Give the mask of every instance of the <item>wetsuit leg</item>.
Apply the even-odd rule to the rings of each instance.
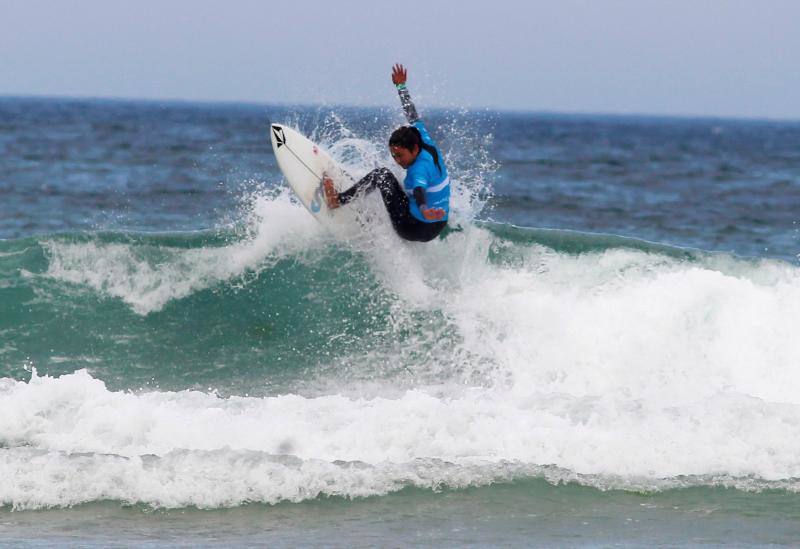
[[[380,191],[385,206],[395,230],[402,236],[399,227],[403,226],[410,217],[408,198],[393,173],[386,168],[377,168],[369,173],[349,189],[338,194],[340,204],[346,204],[353,200],[356,196],[369,193],[376,189]]]
[[[421,242],[427,242],[437,237],[448,223],[445,221],[441,221],[428,223],[422,222],[410,216],[410,220],[400,228],[396,227],[398,234],[403,238],[407,240]]]
[[[369,173],[349,189],[338,194],[340,204],[346,204],[353,200],[357,195],[366,194],[376,189],[380,190],[383,201],[395,230],[399,236],[407,240],[426,242],[435,238],[444,227],[446,222],[425,223],[416,219],[410,214],[409,201],[399,182],[391,171],[386,168],[377,168]]]
[[[369,173],[349,189],[339,193],[339,200],[341,204],[346,204],[353,200],[357,195],[366,194],[376,189],[381,192],[382,198],[393,224],[405,217],[410,216],[408,199],[399,182],[391,171],[386,168],[377,168]]]

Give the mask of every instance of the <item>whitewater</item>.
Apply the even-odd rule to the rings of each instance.
[[[489,226],[468,226],[428,246],[391,242],[393,254],[370,237],[371,247],[355,253],[373,280],[331,300],[309,288],[297,289],[307,312],[366,293],[384,301],[381,320],[356,337],[346,329],[347,318],[328,326],[319,346],[347,338],[345,355],[317,361],[315,382],[258,397],[204,391],[110,390],[91,368],[56,376],[39,375],[34,365],[27,380],[4,379],[0,388],[0,432],[2,436],[2,502],[21,509],[63,506],[108,499],[170,507],[212,507],[333,496],[359,497],[384,494],[409,486],[431,488],[475,486],[527,477],[544,477],[555,482],[574,481],[603,489],[657,490],[672,486],[723,485],[748,490],[800,488],[800,400],[794,389],[800,381],[800,343],[792,334],[800,319],[800,271],[784,263],[694,252],[691,259],[629,247],[612,247],[589,253],[569,254],[539,244],[521,228],[504,238]],[[256,284],[279,260],[289,258],[305,270],[343,257],[342,245],[326,235],[285,192],[255,200],[250,237],[228,245],[198,248],[45,240],[41,248],[49,260],[46,272],[22,275],[23,282],[40,279],[124,302],[132,314],[149,317],[190,295],[220,286]],[[332,267],[340,284],[347,284],[350,265]],[[371,314],[365,301],[350,314]],[[264,393],[266,379],[249,390]]]

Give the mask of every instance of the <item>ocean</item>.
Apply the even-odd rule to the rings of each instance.
[[[447,232],[429,244],[403,242],[396,237],[376,195],[349,206],[360,221],[358,233],[345,241],[329,233],[293,198],[275,163],[268,136],[270,122],[289,123],[325,146],[356,177],[378,166],[394,167],[384,142],[403,118],[400,109],[0,97],[0,544],[20,546],[532,546],[751,546],[800,544],[800,136],[799,122],[424,109],[417,105],[444,154],[453,184],[452,214]]]

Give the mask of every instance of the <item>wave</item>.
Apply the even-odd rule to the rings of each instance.
[[[251,502],[273,503],[336,496],[351,498],[383,495],[410,487],[433,490],[454,489],[539,478],[554,484],[573,483],[598,489],[648,492],[699,486],[729,487],[747,491],[798,490],[797,406],[767,404],[751,397],[721,396],[685,407],[667,407],[612,398],[579,399],[549,395],[515,400],[502,392],[472,392],[459,398],[443,398],[421,391],[409,391],[398,398],[349,398],[336,394],[307,399],[293,394],[266,398],[228,397],[198,392],[111,392],[84,370],[54,379],[33,372],[30,382],[3,382],[0,464],[0,504],[29,509],[110,500],[164,507],[229,507]]]
[[[119,233],[65,234],[0,242],[0,369],[0,503],[28,509],[110,499],[161,506],[223,507],[248,502],[298,501],[327,495],[353,497],[384,494],[412,486],[429,489],[483,485],[533,477],[624,490],[651,490],[694,485],[798,491],[800,456],[800,346],[793,330],[800,322],[800,269],[788,263],[676,248],[629,238],[517,227],[498,223],[460,223],[442,238],[425,245],[400,242],[374,202],[358,214],[371,220],[350,242],[328,235],[284,192],[255,196],[244,224],[208,232],[164,234]]]

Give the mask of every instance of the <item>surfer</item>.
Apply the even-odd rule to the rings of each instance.
[[[407,71],[403,65],[397,63],[392,69],[392,80],[398,91],[402,107],[409,124],[396,129],[391,135],[389,141],[390,152],[396,163],[406,170],[406,176],[402,185],[388,168],[382,167],[372,171],[350,188],[340,193],[336,192],[333,181],[324,175],[323,182],[327,206],[331,209],[347,204],[357,196],[379,189],[393,226],[398,235],[406,240],[424,242],[434,239],[446,225],[449,211],[450,186],[447,171],[440,153],[417,112],[406,86]]]

